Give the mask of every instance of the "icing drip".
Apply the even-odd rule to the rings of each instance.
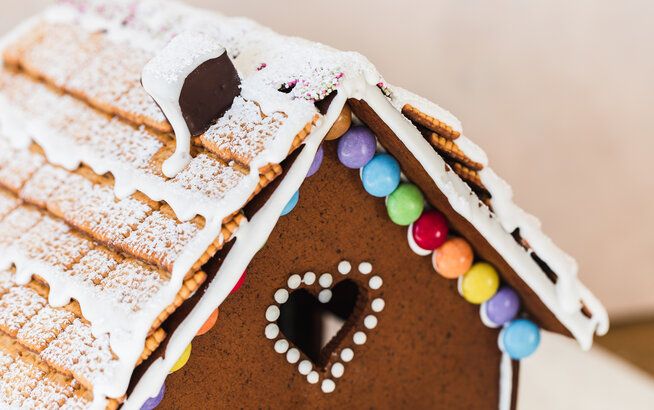
[[[499,390],[500,388],[499,401],[498,406],[499,410],[510,410],[511,406],[513,382],[513,372],[512,361],[508,354],[503,352],[502,354],[499,371],[500,373]]]
[[[147,92],[154,98],[172,126],[175,134],[176,142],[175,153],[163,163],[162,170],[166,176],[172,178],[189,164],[191,159],[190,150],[190,144],[191,132],[184,118],[179,101],[184,83],[188,76],[201,64],[211,59],[217,58],[225,53],[225,50],[214,37],[202,32],[188,31],[177,36],[143,68],[142,83]]]

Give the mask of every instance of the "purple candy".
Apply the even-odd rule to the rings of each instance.
[[[157,396],[150,398],[142,405],[141,410],[152,410],[156,408],[161,402],[163,399],[165,392],[165,383],[161,388]]]
[[[342,164],[351,169],[358,169],[364,167],[375,155],[377,144],[375,135],[365,126],[353,126],[339,139],[338,146],[338,157]]]
[[[504,286],[488,301],[486,303],[486,314],[489,320],[498,325],[502,325],[510,321],[516,317],[520,308],[520,300],[518,295],[511,287]]]
[[[306,178],[313,176],[319,169],[323,161],[324,156],[324,152],[322,144],[317,151],[312,164],[307,174]]]

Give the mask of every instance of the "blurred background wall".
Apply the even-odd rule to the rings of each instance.
[[[192,4],[210,7],[229,15],[246,15],[281,32],[310,38],[342,49],[360,51],[374,61],[389,82],[403,86],[432,99],[457,115],[463,123],[465,133],[488,151],[493,168],[513,185],[518,203],[541,218],[545,229],[559,245],[578,258],[582,277],[618,321],[654,316],[654,263],[648,259],[654,252],[654,177],[649,169],[654,151],[654,80],[654,2],[643,0],[533,0],[527,1],[441,0],[437,1],[337,0],[324,1],[190,0]],[[43,0],[0,0],[0,34],[47,3]]]

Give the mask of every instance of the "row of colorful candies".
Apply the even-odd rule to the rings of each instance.
[[[540,344],[540,331],[537,325],[528,319],[517,318],[520,308],[520,301],[516,292],[508,286],[500,286],[500,278],[494,267],[486,262],[474,262],[474,253],[469,243],[463,238],[449,235],[449,229],[446,218],[437,210],[425,209],[425,199],[417,185],[402,181],[401,169],[397,160],[389,154],[377,151],[377,138],[366,126],[353,126],[338,141],[338,158],[343,165],[352,169],[359,169],[364,189],[373,196],[386,198],[386,205],[389,218],[395,223],[402,226],[408,226],[408,240],[412,250],[421,255],[431,255],[434,270],[446,279],[457,279],[460,293],[468,302],[479,305],[482,321],[489,327],[504,327],[499,337],[500,348],[512,358],[518,360],[531,355]]]

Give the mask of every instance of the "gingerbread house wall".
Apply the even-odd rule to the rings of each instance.
[[[430,258],[414,254],[407,243],[406,228],[395,225],[388,219],[383,199],[372,197],[363,190],[357,170],[346,169],[336,158],[336,142],[325,142],[325,159],[319,172],[306,180],[301,189],[299,204],[288,216],[282,217],[265,246],[250,264],[244,286],[222,304],[218,324],[211,332],[194,340],[192,358],[185,368],[168,377],[162,409],[207,408],[443,408],[496,409],[498,405],[500,354],[497,344],[498,331],[484,326],[479,319],[478,307],[465,302],[458,294],[455,281],[448,281],[435,274],[430,264]],[[266,308],[275,303],[273,296],[277,289],[286,288],[289,275],[308,272],[331,272],[335,283],[348,278],[356,281],[366,290],[369,278],[376,274],[383,278],[383,286],[378,291],[364,290],[384,299],[386,308],[377,315],[378,325],[372,331],[363,327],[363,317],[371,312],[369,300],[354,326],[344,337],[340,346],[353,348],[355,358],[346,364],[343,376],[337,379],[334,393],[323,393],[319,384],[308,384],[307,377],[298,373],[298,363],[290,364],[285,355],[274,352],[274,341],[264,337]],[[337,265],[344,260],[351,262],[354,270],[346,276],[337,273]],[[364,330],[368,338],[364,345],[353,345],[352,336],[357,330]],[[357,272],[359,262],[371,262],[374,272],[366,276]],[[267,199],[265,192],[249,206],[251,211]],[[514,393],[516,389],[517,371],[514,371]]]

